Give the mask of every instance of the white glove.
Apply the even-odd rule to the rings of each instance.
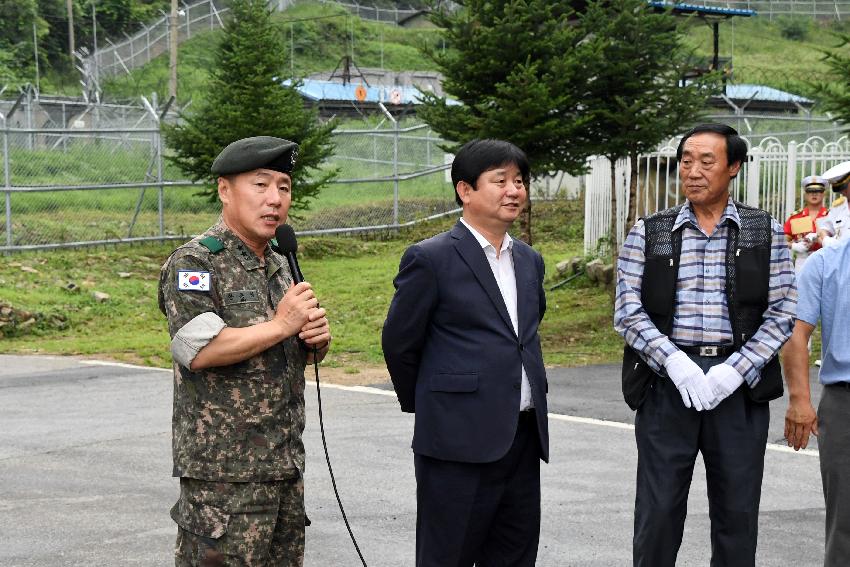
[[[684,352],[678,350],[665,360],[665,370],[679,391],[684,403],[685,407],[689,408],[693,406],[698,412],[706,409],[710,409],[716,405],[714,394],[709,386],[704,373],[697,364],[692,361]]]
[[[727,364],[723,363],[710,368],[706,375],[707,379],[716,398],[716,404],[718,404],[729,396],[743,384],[744,380],[743,376],[733,367]]]
[[[791,244],[791,250],[798,254],[803,254],[809,252],[810,245],[807,241],[803,240],[804,241],[796,241]]]
[[[823,247],[834,247],[838,245],[839,244],[839,240],[832,236],[825,236],[823,239]]]
[[[814,232],[809,232],[811,233],[806,234],[804,238],[804,239],[809,245],[810,246],[817,241],[817,234]]]

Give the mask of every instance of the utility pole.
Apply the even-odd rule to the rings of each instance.
[[[169,66],[170,70],[169,95],[176,98],[177,94],[177,60],[178,38],[178,0],[171,0],[171,10],[169,19],[170,27],[170,59]]]
[[[99,86],[98,67],[98,57],[97,50],[98,52],[97,35],[96,12],[96,5],[95,0],[92,0],[91,6],[92,8],[92,20],[93,42],[92,61],[93,59],[94,67],[93,72],[95,80],[95,84]]]
[[[73,13],[73,0],[66,0],[68,24],[69,46],[69,56],[72,63],[74,62],[75,43]]]
[[[40,93],[40,83],[39,60],[38,47],[37,28],[35,20],[33,23],[33,37],[35,65],[35,81],[36,91]]]

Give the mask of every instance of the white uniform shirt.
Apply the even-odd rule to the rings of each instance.
[[[518,325],[517,296],[516,279],[512,255],[513,239],[506,233],[504,237],[500,249],[498,257],[494,246],[482,235],[461,217],[461,222],[468,228],[481,246],[486,256],[507,309],[515,334],[519,335]],[[532,408],[533,404],[529,382],[525,368],[521,366],[521,388],[520,411]]]
[[[850,238],[850,207],[848,207],[848,199],[845,197],[841,197],[838,204],[834,204],[830,209],[826,217],[819,218],[816,222],[818,230],[825,230],[838,241],[845,240]]]

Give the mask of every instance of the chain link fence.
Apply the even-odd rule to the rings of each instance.
[[[38,94],[30,84],[16,99],[0,99],[0,115],[8,117],[6,126],[16,128],[47,128],[73,131],[88,128],[112,128],[132,131],[139,128],[157,128],[156,116],[142,104],[113,104],[66,97]],[[170,120],[177,117],[176,108],[169,108],[167,114]],[[152,109],[158,106],[155,97],[150,105]]]
[[[141,30],[121,41],[106,40],[107,46],[102,45],[91,53],[82,50],[78,55],[84,76],[96,83],[107,77],[128,73],[135,68],[143,66],[159,55],[169,50],[170,15],[164,15],[160,19],[143,26]],[[203,0],[189,4],[181,0],[176,24],[179,43],[205,31],[221,28],[229,11],[228,0]],[[331,0],[311,0],[326,4],[341,6],[360,18],[396,24],[420,12],[414,9],[390,9],[358,4],[357,2],[339,2]],[[275,10],[282,11],[297,3],[296,0],[269,0],[269,7]]]
[[[200,187],[189,182],[169,160],[159,126],[132,128],[88,127],[72,128],[12,126],[10,119],[1,131],[4,204],[0,218],[0,251],[55,248],[148,240],[187,240],[217,221],[221,205],[199,194]],[[300,234],[333,234],[393,229],[457,210],[452,187],[446,175],[446,156],[438,146],[440,140],[424,124],[403,128],[391,125],[373,129],[339,130],[334,133],[336,152],[328,167],[339,169],[339,176],[291,223]]]

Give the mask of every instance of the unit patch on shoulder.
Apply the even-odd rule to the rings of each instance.
[[[224,243],[217,238],[210,236],[200,239],[199,243],[208,249],[211,253],[215,254],[219,252],[224,249]]]
[[[179,270],[177,274],[177,289],[183,291],[187,290],[198,291],[210,291],[210,284],[211,280],[209,272],[203,271],[195,271]]]

